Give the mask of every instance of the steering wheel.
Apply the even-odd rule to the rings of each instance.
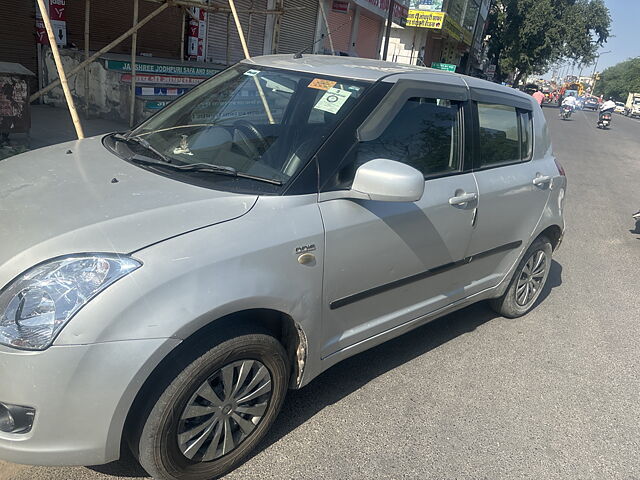
[[[237,120],[233,125],[235,130],[240,134],[239,139],[238,146],[247,153],[250,158],[256,158],[264,154],[268,150],[269,146],[266,140],[257,128],[250,122],[246,120]]]

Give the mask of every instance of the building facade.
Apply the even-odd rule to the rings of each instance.
[[[462,73],[474,73],[482,68],[482,44],[491,0],[411,0],[406,27],[393,26],[389,41],[389,60],[405,63],[429,66],[447,66],[443,68],[455,69]]]
[[[126,39],[106,52],[88,68],[90,73],[73,75],[69,81],[72,93],[87,115],[127,120],[131,102],[135,102],[136,120],[147,116],[189,90],[208,77],[245,57],[236,24],[226,1],[200,0],[203,5],[211,5],[214,9],[171,6],[141,27],[137,34],[136,63],[136,88],[132,91],[131,38]],[[391,0],[235,0],[241,26],[250,55],[316,53],[378,58]],[[45,0],[67,72],[85,59],[85,7],[90,4],[88,48],[92,52],[100,50],[132,27],[134,2],[130,0]],[[35,73],[38,79],[31,87],[32,92],[57,79],[57,72],[52,57],[42,19],[38,17],[35,0],[0,0],[0,10],[4,12],[0,32],[0,61],[19,63]],[[408,0],[396,0],[393,11],[395,22],[401,25],[408,14]],[[161,5],[158,1],[139,0],[139,22]],[[56,87],[43,98],[44,102],[62,106],[66,103],[61,88]]]

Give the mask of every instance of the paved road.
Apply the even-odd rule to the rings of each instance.
[[[559,121],[556,109],[545,108],[556,153],[566,169],[570,184],[566,207],[568,232],[554,263],[549,284],[541,304],[529,315],[516,321],[497,317],[483,305],[473,306],[335,366],[303,390],[290,394],[276,426],[255,456],[226,478],[231,479],[375,479],[379,478],[448,479],[640,479],[640,281],[637,273],[640,257],[640,233],[632,233],[631,212],[640,207],[640,122],[615,115],[611,131],[596,130],[596,113],[578,111],[571,121]],[[145,476],[138,468],[119,464],[93,470],[85,468],[30,468],[0,463],[0,480],[111,479]]]

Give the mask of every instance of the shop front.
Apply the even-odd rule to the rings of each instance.
[[[425,42],[424,47],[424,53],[421,59],[426,66],[431,66],[435,64],[459,66],[462,58],[468,52],[473,38],[472,31],[475,21],[475,15],[471,11],[467,18],[473,18],[471,29],[463,27],[457,20],[455,16],[447,12],[410,9],[406,27],[424,31]]]
[[[379,58],[380,47],[383,39],[384,29],[389,7],[389,0],[330,0],[324,3],[327,7],[327,18],[328,30],[325,34],[324,48],[322,53],[355,56],[367,58]],[[404,23],[408,13],[408,6],[402,2],[396,0],[394,7],[394,22]]]

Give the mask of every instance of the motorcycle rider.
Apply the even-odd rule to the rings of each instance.
[[[605,112],[610,110],[611,112],[615,109],[616,105],[612,97],[609,97],[608,100],[603,103],[600,108],[600,112],[601,114]]]
[[[614,102],[612,97],[608,97],[610,98],[601,105],[598,120],[598,127],[602,121],[603,114],[608,113],[613,113],[614,110],[616,106],[615,102]]]
[[[561,109],[561,113],[563,108],[563,107],[567,106],[571,107],[572,112],[576,109],[577,105],[577,100],[573,92],[570,92],[569,95],[562,100]],[[562,113],[559,115],[562,116]]]

